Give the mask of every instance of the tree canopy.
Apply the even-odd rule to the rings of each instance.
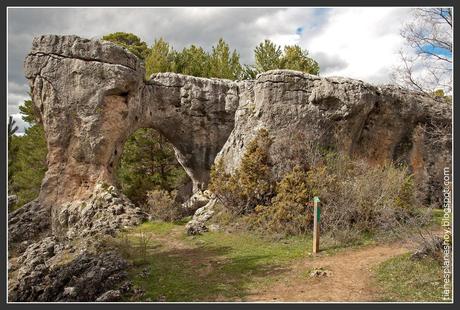
[[[145,59],[148,53],[148,45],[137,36],[131,33],[121,32],[116,32],[103,36],[102,39],[105,40],[110,41],[121,46],[127,48],[131,52],[141,59]]]
[[[47,168],[46,160],[47,150],[45,135],[42,124],[38,123],[32,100],[25,100],[23,104],[19,108],[23,120],[31,126],[27,128],[22,136],[12,135],[9,145],[8,154],[8,193],[18,195],[18,202],[16,206],[20,206],[36,198],[39,194],[41,183]]]
[[[137,36],[131,33],[117,32],[103,36],[103,39],[111,41],[126,48],[145,61],[146,75],[147,80],[152,73],[167,72],[173,72],[200,77],[217,78],[222,78],[234,80],[240,79],[254,79],[259,73],[275,69],[288,69],[318,75],[320,71],[319,64],[309,55],[308,51],[297,45],[286,46],[282,47],[267,39],[260,43],[254,50],[254,64],[241,64],[239,53],[235,49],[231,50],[229,44],[221,37],[208,53],[203,47],[193,44],[178,51],[163,38],[155,39],[150,48]]]
[[[269,40],[264,40],[255,48],[254,52],[255,62],[253,66],[246,66],[245,70],[245,74],[250,77],[253,78],[259,73],[275,69],[287,69],[305,72],[311,74],[318,75],[320,71],[319,64],[309,56],[308,51],[303,49],[299,45],[285,46],[283,50],[277,45]]]
[[[175,72],[175,55],[176,53],[170,45],[162,38],[159,39],[154,41],[154,42],[145,61],[146,73],[147,77],[154,73],[163,72]]]

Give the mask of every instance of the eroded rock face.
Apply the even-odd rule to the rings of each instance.
[[[405,163],[412,169],[418,186],[425,194],[423,198],[427,204],[439,202],[442,185],[442,167],[450,167],[451,157],[451,107],[427,97],[393,86],[376,87],[358,80],[347,79],[338,77],[324,78],[293,71],[277,70],[260,74],[255,81],[240,82],[240,96],[239,107],[235,114],[235,128],[215,160],[223,159],[224,166],[230,172],[238,167],[246,146],[255,136],[259,129],[266,128],[276,144],[280,140],[290,141],[292,132],[298,131],[306,133],[306,137],[322,147],[326,147],[351,156],[363,158],[374,163],[382,163],[392,161]]]
[[[226,80],[199,78],[170,73],[156,74],[144,82],[145,70],[141,61],[128,51],[109,42],[83,39],[75,36],[60,36],[46,35],[34,39],[32,49],[25,61],[26,75],[30,82],[34,102],[42,117],[48,144],[48,168],[39,198],[40,204],[58,206],[66,203],[87,198],[93,193],[96,182],[113,183],[114,171],[126,140],[137,128],[154,127],[173,144],[179,161],[193,181],[194,191],[205,189],[209,178],[209,171],[217,154],[224,159],[226,167],[231,170],[237,167],[246,145],[260,128],[266,128],[276,140],[296,129],[310,134],[320,144],[348,154],[381,163],[388,160],[400,161],[410,164],[421,183],[426,183],[428,193],[439,168],[450,161],[450,142],[435,146],[426,134],[431,127],[441,128],[441,134],[449,135],[451,126],[451,108],[430,98],[392,86],[378,87],[356,80],[335,77],[324,78],[287,70],[270,71],[259,75],[255,81],[234,82]]]
[[[145,72],[142,62],[128,51],[109,42],[88,40],[73,36],[58,36],[48,35],[35,38],[32,49],[25,61],[25,72],[31,86],[33,101],[42,118],[48,145],[48,168],[42,187],[39,199],[42,205],[60,205],[64,203],[85,199],[90,196],[97,182],[113,183],[114,171],[126,140],[138,128],[146,127],[155,128],[173,144],[178,159],[192,179],[195,189],[201,189],[205,187],[209,177],[209,170],[216,156],[233,128],[235,111],[238,104],[238,87],[236,83],[227,80],[205,79],[167,73],[154,75],[145,83],[144,78]]]
[[[246,146],[261,128],[266,128],[275,141],[289,138],[290,133],[299,130],[320,145],[376,163],[392,160],[408,164],[414,173],[418,187],[423,190],[425,203],[440,203],[443,169],[451,164],[451,107],[424,96],[392,86],[378,87],[360,81],[341,78],[324,78],[287,70],[276,70],[260,74],[255,81],[234,81],[198,78],[170,73],[157,74],[144,81],[145,70],[140,60],[126,50],[109,42],[89,40],[73,36],[46,35],[34,39],[32,49],[25,62],[25,71],[31,87],[32,99],[44,125],[48,148],[48,169],[44,178],[39,198],[9,215],[9,246],[14,246],[15,255],[9,259],[9,300],[14,301],[76,301],[115,300],[119,298],[117,287],[125,277],[126,262],[116,254],[87,244],[108,234],[113,235],[122,228],[139,224],[148,217],[113,187],[113,176],[126,139],[138,128],[155,128],[173,144],[178,159],[192,180],[195,194],[185,207],[200,208],[186,228],[192,234],[207,230],[206,222],[213,214],[214,199],[204,196],[211,166],[218,159],[222,159],[227,170],[232,171],[238,167]]]
[[[10,278],[8,293],[10,301],[40,301],[44,302],[57,301],[93,301],[113,288],[120,286],[126,278],[126,268],[128,264],[120,255],[112,251],[97,253],[93,253],[86,251],[78,252],[69,245],[64,250],[62,245],[52,238],[48,237],[30,246],[23,255],[19,258],[17,264],[21,266],[15,271],[16,277]]]
[[[17,246],[21,243],[23,243],[22,248],[31,242],[40,237],[48,236],[51,232],[51,207],[44,207],[39,204],[37,199],[26,204],[20,208],[8,214],[8,245],[10,246],[14,245]]]

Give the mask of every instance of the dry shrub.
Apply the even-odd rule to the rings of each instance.
[[[412,177],[406,167],[396,167],[392,164],[378,165],[371,165],[363,161],[354,161],[343,155],[334,154],[327,156],[324,166],[315,168],[309,172],[316,175],[315,183],[313,187],[317,189],[322,201],[321,229],[330,233],[335,237],[339,238],[343,235],[343,231],[356,231],[360,233],[383,234],[394,232],[402,225],[406,226],[412,224],[412,220],[417,217],[418,211],[416,205],[415,194]]]
[[[313,200],[314,196],[320,196],[321,218],[321,230],[329,235],[340,243],[352,243],[364,234],[381,235],[388,235],[392,233],[396,236],[401,232],[400,227],[423,225],[426,220],[418,215],[414,194],[413,181],[406,168],[388,164],[381,166],[373,166],[361,161],[354,161],[344,156],[336,154],[328,154],[324,159],[322,163],[308,171],[303,170],[298,165],[290,172],[286,174],[276,187],[276,195],[272,200],[271,204],[255,208],[255,212],[248,217],[250,226],[274,233],[281,233],[289,235],[296,235],[310,232],[312,228],[312,207],[307,207],[306,203]]]
[[[146,263],[149,245],[152,239],[152,235],[149,233],[141,230],[138,236],[138,246],[139,254],[141,258],[143,263]]]
[[[165,221],[174,221],[178,220],[184,216],[184,211],[180,204],[176,199],[177,191],[169,192],[165,190],[154,190],[147,193],[147,201],[146,205],[147,211],[153,219]]]

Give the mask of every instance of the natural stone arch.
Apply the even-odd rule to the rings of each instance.
[[[357,80],[338,77],[324,78],[290,70],[275,70],[259,74],[255,80],[234,82],[228,80],[199,78],[171,73],[154,74],[148,81],[144,80],[145,71],[140,60],[125,49],[108,42],[83,39],[75,36],[60,36],[46,35],[34,39],[32,50],[26,58],[25,71],[30,83],[33,100],[42,117],[48,145],[48,170],[43,181],[39,199],[40,204],[58,210],[63,203],[84,200],[92,195],[95,185],[100,182],[112,184],[114,170],[125,141],[137,128],[148,127],[156,129],[173,144],[179,161],[193,181],[195,190],[204,189],[208,181],[210,168],[216,158],[222,158],[227,171],[232,171],[239,165],[246,146],[260,128],[266,128],[275,141],[294,128],[312,134],[319,145],[331,145],[339,152],[380,164],[401,157],[415,174],[419,188],[426,188],[426,202],[433,202],[440,185],[439,168],[451,162],[450,150],[451,106],[440,103],[427,96],[389,85],[379,87]],[[438,136],[448,139],[431,138],[416,128],[439,128]]]
[[[138,128],[154,128],[168,139],[173,145],[178,159],[192,180],[195,190],[203,189],[208,181],[210,168],[216,155],[227,139],[234,125],[234,114],[238,105],[238,88],[236,83],[228,80],[206,79],[168,73],[153,75],[148,82],[144,81],[145,70],[140,60],[126,50],[108,42],[87,40],[74,36],[42,36],[34,39],[32,49],[25,61],[26,76],[30,82],[34,104],[39,111],[44,125],[48,148],[48,169],[43,182],[39,199],[42,204],[56,206],[62,203],[85,199],[90,196],[96,183],[101,182],[112,184],[114,180],[114,170],[120,157],[123,145],[128,137]]]
[[[337,151],[379,163],[401,157],[413,169],[417,186],[426,192],[428,200],[440,206],[444,168],[451,164],[451,106],[436,101],[429,97],[392,86],[377,87],[357,80],[335,77],[325,78],[287,70],[274,70],[260,74],[255,80],[235,82],[225,80],[203,79],[169,73],[154,75],[148,82],[144,81],[144,69],[139,59],[124,49],[108,42],[86,40],[75,36],[57,36],[47,35],[34,39],[32,51],[26,58],[25,73],[30,82],[32,97],[44,125],[48,147],[48,170],[42,184],[40,197],[8,215],[8,244],[18,246],[12,254],[23,253],[21,257],[11,259],[13,285],[8,290],[9,299],[15,301],[93,301],[106,289],[104,279],[114,282],[110,266],[123,266],[115,255],[89,256],[76,256],[62,269],[42,268],[67,259],[69,252],[77,254],[91,250],[90,243],[102,241],[104,235],[113,235],[122,228],[140,224],[147,216],[114,188],[101,183],[113,183],[113,174],[124,142],[137,128],[154,127],[174,144],[179,158],[193,180],[196,189],[203,188],[208,180],[208,172],[217,152],[228,171],[234,170],[240,163],[247,145],[261,128],[266,128],[275,141],[280,141],[294,129],[311,134],[318,145],[333,145]],[[92,266],[105,266],[103,275],[91,283],[91,294],[80,288],[73,297],[66,294],[69,279],[75,277],[87,280],[86,273],[81,272],[82,258]],[[188,224],[196,231],[202,230],[214,204],[211,200]],[[54,289],[38,290],[52,284]],[[105,246],[96,249],[106,251]]]

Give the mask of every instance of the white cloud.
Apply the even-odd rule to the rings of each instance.
[[[17,132],[16,133],[17,135],[21,135],[24,133],[25,129],[29,127],[29,124],[23,121],[23,120],[20,113],[16,113],[14,114],[10,114],[15,122],[16,122],[15,124],[18,128]]]
[[[401,27],[408,12],[407,8],[328,8],[324,9],[304,8],[197,8],[63,8],[59,9],[47,8],[34,9],[14,8],[8,10],[8,70],[9,88],[8,109],[9,113],[18,113],[18,105],[28,98],[28,89],[22,68],[24,59],[31,46],[33,36],[49,33],[60,34],[75,34],[89,38],[98,38],[105,34],[118,31],[132,32],[138,35],[150,45],[155,38],[163,37],[177,49],[192,44],[197,44],[208,50],[222,37],[235,49],[239,52],[243,63],[253,63],[253,49],[264,39],[269,39],[280,45],[300,44],[304,48],[319,62],[322,76],[339,75],[356,78],[375,83],[389,83],[392,68],[399,63],[398,50],[404,46],[404,42],[399,33]],[[302,30],[300,34],[295,32],[300,26]]]
[[[348,65],[337,68],[332,67],[330,70],[324,71],[325,75],[340,75],[364,80],[375,83],[390,82],[390,70],[399,60],[397,53],[404,43],[399,32],[408,10],[400,8],[344,8],[329,11],[327,23],[319,33],[309,41],[305,43],[313,55],[322,54],[331,59],[335,58],[345,60]]]

